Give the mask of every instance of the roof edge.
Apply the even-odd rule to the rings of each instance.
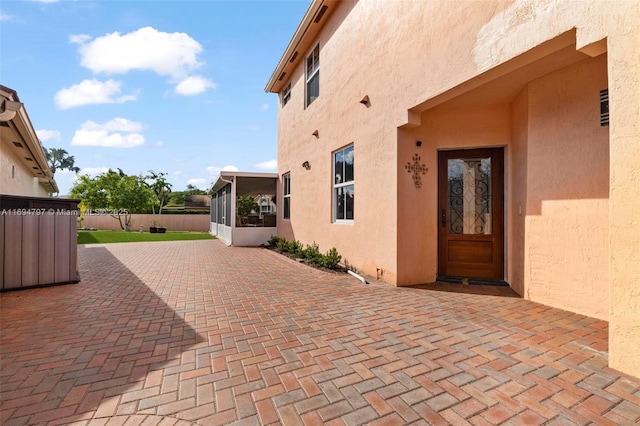
[[[278,93],[272,89],[276,85],[280,75],[289,61],[289,59],[297,49],[298,46],[308,31],[313,19],[321,7],[325,2],[325,0],[312,0],[308,8],[293,35],[265,87],[265,92]]]
[[[218,176],[216,180],[212,184],[208,192],[208,195],[212,195],[212,194],[220,189],[231,181],[235,181],[235,178],[269,178],[278,179],[279,176],[278,173],[251,172],[229,171],[221,171]]]

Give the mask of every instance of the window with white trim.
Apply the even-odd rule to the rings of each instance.
[[[306,98],[305,107],[310,105],[319,95],[319,44],[317,44],[306,59]]]
[[[282,175],[283,193],[283,219],[290,219],[290,198],[291,194],[290,185],[290,173],[286,173]]]
[[[351,145],[333,153],[333,159],[334,180],[333,187],[333,218],[334,222],[352,222],[354,219],[354,190],[355,186],[354,175],[354,146]]]
[[[291,83],[289,82],[283,89],[281,93],[282,105],[283,106],[287,104],[291,98]]]

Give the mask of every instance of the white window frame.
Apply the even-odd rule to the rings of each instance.
[[[314,47],[305,59],[305,64],[304,62],[306,80],[305,87],[305,107],[307,107],[312,103],[319,97],[319,69],[320,65],[319,52],[319,43],[314,46]],[[309,87],[311,82],[318,78],[318,92],[317,96],[312,99],[309,99],[310,93]],[[312,61],[312,68],[309,72],[309,62],[310,58]]]
[[[291,214],[291,186],[290,188],[291,181],[290,172],[282,174],[283,201],[283,206],[282,210],[283,214],[283,220],[290,220]],[[286,208],[285,205],[288,200],[289,209]],[[288,210],[288,216],[286,215]]]
[[[290,101],[291,97],[291,82],[284,86],[284,87],[281,93],[281,97],[282,107],[283,107]]]
[[[332,219],[333,223],[353,224],[355,217],[355,203],[353,207],[353,218],[349,219],[346,218],[346,204],[345,207],[345,218],[338,218],[337,203],[337,190],[344,187],[353,186],[355,194],[355,161],[353,167],[353,175],[352,180],[339,182],[336,182],[337,171],[335,169],[336,161],[336,157],[339,153],[344,152],[350,149],[353,149],[354,159],[355,160],[355,153],[354,144],[352,143],[337,150],[332,153],[332,170],[333,172],[332,177],[333,181],[332,188]],[[345,172],[343,168],[342,175],[344,179]]]

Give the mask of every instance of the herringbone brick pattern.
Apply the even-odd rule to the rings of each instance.
[[[443,286],[396,288],[379,283],[364,285],[347,275],[323,273],[260,248],[226,248],[220,241],[136,243],[81,247],[79,257],[82,280],[80,284],[7,293],[0,295],[0,423],[7,426],[32,424],[143,425],[217,425],[221,424],[350,425],[452,424],[456,425],[633,424],[640,421],[640,381],[607,368],[607,323],[512,297],[481,294],[474,287],[465,293],[440,291]]]

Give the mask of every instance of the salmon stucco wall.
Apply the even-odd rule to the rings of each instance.
[[[507,213],[505,219],[507,230],[507,238],[506,251],[508,256],[507,269],[507,279],[512,289],[522,296],[525,288],[525,272],[526,230],[525,226],[527,195],[527,173],[528,131],[529,127],[528,118],[528,89],[526,85],[511,102],[511,132],[507,176]]]
[[[398,285],[407,285],[434,281],[437,275],[438,253],[438,189],[437,185],[438,171],[438,151],[443,150],[494,147],[506,147],[510,139],[509,105],[505,103],[493,105],[484,105],[463,108],[457,107],[449,108],[445,105],[422,113],[421,126],[408,133],[407,142],[399,142],[398,171],[398,265],[399,274]],[[405,164],[411,163],[414,154],[420,155],[422,163],[428,168],[428,173],[421,175],[422,187],[416,188],[411,175],[405,168]],[[423,142],[419,148],[414,144],[417,140]]]
[[[528,84],[528,123],[526,204],[525,211],[525,298],[602,319],[608,319],[608,228],[609,168],[609,128],[600,124],[599,92],[607,87],[606,54],[554,72]]]
[[[433,280],[437,272],[436,150],[500,145],[506,147],[506,277],[520,294],[539,302],[610,320],[610,366],[640,376],[640,144],[640,2],[632,1],[515,0],[490,2],[405,0],[401,1],[344,1],[335,3],[318,36],[298,51],[300,61],[282,83],[291,82],[291,99],[278,113],[278,173],[291,172],[291,221],[278,221],[279,235],[321,245],[322,251],[334,246],[359,270],[374,276],[383,270],[382,280],[396,285]],[[351,143],[355,148],[355,221],[350,224],[332,224],[332,152]],[[304,58],[317,41],[320,47],[320,96],[305,108]],[[417,190],[404,167],[417,153],[429,171],[422,175],[423,187]],[[599,90],[609,87],[611,126],[600,128],[598,121]],[[489,86],[487,103],[470,92]],[[359,102],[366,95],[371,101],[366,107]],[[309,160],[309,171],[300,165]]]
[[[0,193],[7,195],[20,195],[27,196],[44,197],[48,196],[47,191],[39,183],[38,179],[34,177],[26,168],[22,162],[4,143],[0,143]]]
[[[606,27],[616,29],[607,38],[608,73],[611,123],[609,128],[610,138],[609,238],[609,290],[610,294],[609,333],[609,361],[611,367],[640,377],[640,141],[640,54],[640,2],[632,1],[623,4],[616,14],[604,13]]]
[[[392,118],[386,112],[387,105],[377,93],[385,83],[385,69],[375,65],[375,57],[361,54],[371,40],[361,31],[366,24],[351,12],[362,4],[354,2],[341,2],[330,17],[320,37],[316,40],[320,46],[320,96],[305,108],[305,78],[302,66],[297,67],[291,77],[291,100],[278,111],[278,167],[280,175],[289,172],[291,177],[291,219],[286,221],[279,217],[278,234],[289,239],[296,239],[305,244],[317,243],[323,252],[336,247],[346,263],[369,275],[381,274],[387,282],[396,283],[396,171],[395,164],[397,137]],[[333,167],[332,153],[351,144],[354,146],[355,204],[355,220],[351,223],[334,223],[332,219]],[[368,107],[359,102],[366,95],[370,95],[371,103]],[[301,166],[307,160],[311,166],[307,171]],[[282,203],[282,191],[278,191],[279,203]],[[307,56],[306,52],[299,52],[303,58]]]

